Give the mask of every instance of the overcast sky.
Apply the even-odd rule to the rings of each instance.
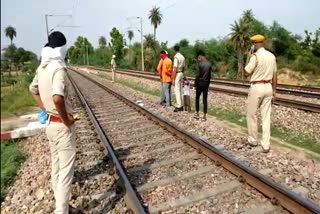
[[[117,27],[122,33],[126,32],[130,27],[134,32],[134,41],[140,41],[140,36],[137,30],[140,26],[139,20],[134,17],[141,16],[143,19],[143,30],[144,34],[153,33],[153,29],[147,17],[150,9],[155,5],[160,6],[163,16],[163,20],[157,31],[157,38],[161,41],[168,41],[170,46],[185,37],[192,42],[198,39],[208,39],[212,38],[223,37],[230,33],[230,24],[240,17],[244,10],[252,9],[256,18],[269,25],[275,20],[295,34],[304,35],[303,31],[307,29],[313,32],[320,27],[320,17],[319,12],[320,4],[320,0],[267,0],[263,1],[251,0],[134,0],[1,0],[1,46],[2,48],[8,45],[10,41],[5,37],[3,32],[6,26],[11,25],[16,28],[17,36],[14,40],[15,45],[32,51],[39,55],[40,51],[46,40],[45,14],[71,14],[73,18],[63,17],[49,17],[49,29],[54,28],[61,31],[66,35],[68,42],[68,47],[72,45],[78,35],[86,36],[92,44],[96,47],[98,42],[98,38],[102,35],[109,41],[109,32],[113,27]],[[66,26],[78,26],[73,28],[67,27],[55,27],[60,24]]]

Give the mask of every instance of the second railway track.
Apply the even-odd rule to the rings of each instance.
[[[216,148],[174,126],[170,122],[156,116],[98,83],[88,79],[81,75],[71,71],[69,73],[73,83],[101,139],[108,151],[108,155],[121,181],[121,188],[125,193],[127,205],[136,213],[198,213],[202,211],[210,211],[207,213],[255,213],[262,210],[271,213],[287,213],[287,210],[294,213],[320,213],[320,208],[312,202],[305,199],[286,189]]]
[[[212,85],[210,86],[210,90],[228,94],[233,94],[239,96],[247,96],[247,92],[242,90],[235,90],[230,87],[231,86],[239,88],[249,88],[248,83],[243,81],[235,81],[231,82],[226,80],[212,80]],[[304,102],[299,100],[280,97],[276,97],[278,98],[272,104],[280,105],[292,108],[294,108],[306,111],[320,113],[320,105],[316,103],[308,102]],[[288,88],[288,85],[279,85],[277,91],[279,93],[289,94],[309,97],[316,98],[320,99],[320,88],[313,88],[311,89],[301,88],[301,85],[294,88]],[[117,73],[121,74],[135,77],[148,79],[150,80],[159,81],[157,76],[149,72],[142,72],[136,71],[134,72],[130,70],[121,70]],[[106,72],[110,71],[107,69],[103,69],[90,66],[87,68]],[[222,87],[217,87],[216,84],[221,84],[229,87],[226,88]]]

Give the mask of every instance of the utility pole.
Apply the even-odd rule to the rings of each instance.
[[[58,26],[56,26],[49,31],[48,21],[48,17],[70,17],[71,19],[72,15],[59,15],[49,14],[45,14],[45,19],[46,27],[47,37],[48,37],[50,32],[56,27]],[[74,27],[72,26],[67,26],[70,27]]]
[[[143,48],[144,50],[143,45],[143,37],[142,22],[142,17],[137,17],[137,19],[140,19],[140,26],[141,40],[141,55],[142,59],[141,57],[142,63],[142,71],[144,71],[144,55]]]
[[[46,13],[45,18],[46,26],[47,38],[49,35],[48,22],[48,16]]]

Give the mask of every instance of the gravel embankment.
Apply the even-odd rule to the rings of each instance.
[[[163,108],[158,104],[159,98],[142,93],[116,83],[111,84],[110,81],[101,78],[91,74],[92,77],[118,92],[134,101],[142,100],[146,108],[155,113],[162,116],[190,132],[200,136],[208,140],[210,144],[217,145],[226,150],[236,157],[242,160],[248,164],[268,175],[277,182],[281,183],[291,189],[299,192],[305,196],[315,201],[320,205],[320,163],[314,160],[307,159],[303,156],[294,151],[273,145],[270,153],[266,154],[261,153],[260,147],[252,148],[246,145],[246,137],[217,124],[215,120],[210,117],[207,122],[195,121],[192,114],[185,112],[173,113],[173,107],[167,108]],[[156,88],[154,82],[150,87]],[[242,99],[235,97],[236,102]],[[219,93],[218,96],[225,96]],[[141,82],[140,84],[146,84]]]
[[[301,133],[307,134],[315,138],[318,143],[320,143],[320,121],[320,113],[315,113],[307,112],[300,110],[277,105],[272,105],[272,121],[275,125],[289,129]],[[245,97],[234,96],[222,93],[210,92],[209,91],[208,100],[209,105],[224,109],[233,110],[235,109],[245,115],[246,113],[246,108],[247,98]],[[144,79],[136,77],[131,77],[126,75],[116,74],[120,78],[130,80],[146,88],[153,89],[160,89],[160,84],[152,80]],[[303,102],[306,99],[310,102],[310,98],[299,98],[295,98]],[[191,98],[193,103],[195,98],[195,92],[192,92]],[[315,99],[311,99],[314,103],[320,102],[320,99]],[[111,76],[111,74],[106,72],[101,72],[102,74]],[[281,95],[282,97],[289,98],[289,95]],[[172,90],[173,94],[174,92],[173,88]],[[194,106],[191,108],[194,109]]]

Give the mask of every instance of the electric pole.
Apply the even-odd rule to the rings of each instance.
[[[143,48],[144,50],[143,45],[143,34],[142,23],[142,19],[141,17],[137,17],[137,19],[140,19],[140,26],[141,40],[141,57],[142,63],[141,61],[142,65],[142,71],[144,71],[144,55]]]

